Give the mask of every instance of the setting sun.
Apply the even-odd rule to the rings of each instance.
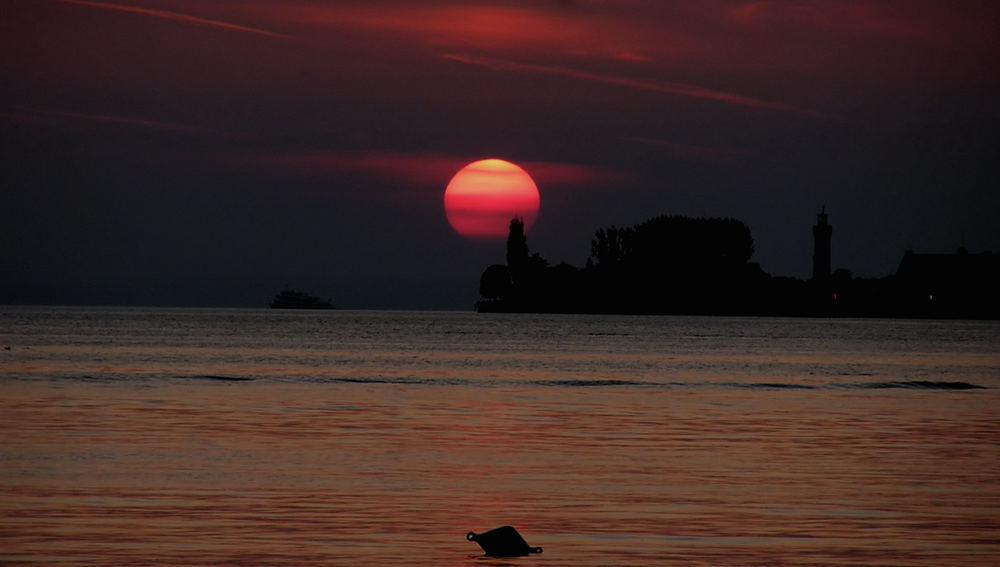
[[[450,180],[445,192],[444,201],[447,218],[452,227],[461,235],[473,239],[495,239],[506,237],[510,219],[515,216],[523,218],[526,229],[531,227],[539,210],[540,198],[536,184],[524,169],[510,162],[499,159],[484,159],[467,164]]]

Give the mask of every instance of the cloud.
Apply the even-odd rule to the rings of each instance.
[[[294,171],[311,175],[324,175],[341,172],[353,172],[395,184],[403,184],[419,188],[433,187],[443,189],[454,174],[470,162],[489,157],[496,157],[513,161],[524,168],[540,186],[574,186],[591,185],[621,178],[623,174],[606,168],[565,162],[518,160],[503,156],[470,156],[441,153],[405,153],[374,151],[347,152],[330,150],[291,152],[267,156],[255,156],[252,161],[280,169]]]
[[[10,120],[21,122],[35,122],[39,121],[40,117],[29,113],[19,112],[0,112],[0,117]]]
[[[417,153],[411,154],[374,151],[351,151],[318,150],[314,151],[290,152],[255,157],[254,160],[279,169],[289,170],[310,175],[325,175],[337,172],[353,172],[391,183],[404,183],[422,187],[444,185],[456,171],[471,160],[451,155],[434,153]]]
[[[142,15],[189,24],[212,27],[225,30],[259,35],[273,38],[292,39],[291,36],[259,28],[245,26],[224,21],[199,17],[177,12],[145,8],[134,6],[84,0],[54,0],[62,3],[71,4]]]
[[[603,167],[562,162],[540,161],[518,162],[541,187],[558,186],[571,187],[593,186],[619,182],[627,176],[623,173],[609,168]]]
[[[912,10],[908,11],[906,16],[892,12],[890,7],[883,3],[875,4],[854,1],[850,2],[823,0],[806,2],[794,1],[756,0],[736,3],[726,11],[728,18],[739,26],[771,29],[790,28],[813,30],[817,32],[834,33],[849,32],[884,38],[893,38],[933,43],[947,40],[941,30],[933,27],[926,15],[919,21],[914,19]]]
[[[167,131],[199,133],[215,132],[211,129],[187,124],[172,122],[165,122],[129,116],[97,114],[61,110],[38,108],[20,109],[16,112],[9,112],[0,113],[2,117],[20,121],[41,122],[48,118],[66,118],[81,121],[113,124]]]
[[[382,36],[390,35],[441,49],[468,49],[492,52],[561,55],[641,64],[651,60],[649,54],[642,52],[646,45],[636,45],[630,17],[623,18],[619,11],[611,9],[566,10],[552,2],[496,3],[466,3],[446,1],[401,1],[361,2],[348,0],[326,3],[284,0],[256,6],[257,10],[266,18],[308,27],[351,29]],[[661,36],[657,43],[665,43]]]
[[[620,75],[589,72],[561,66],[517,62],[503,59],[449,53],[440,55],[445,59],[496,70],[538,73],[559,76],[578,80],[674,95],[713,101],[731,105],[795,114],[815,118],[825,118],[825,115],[817,111],[780,102],[755,98],[733,93],[718,91],[695,85],[646,79],[637,79]]]
[[[664,150],[675,158],[687,161],[731,164],[750,156],[750,152],[744,150],[726,149],[683,143],[671,140],[657,138],[637,137],[626,137],[625,140],[659,148]]]

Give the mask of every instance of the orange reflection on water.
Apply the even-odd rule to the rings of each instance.
[[[0,505],[3,560],[33,565],[61,559],[77,565],[194,564],[284,565],[357,563],[405,565],[465,564],[481,552],[463,534],[513,523],[531,544],[546,548],[539,560],[552,565],[794,565],[981,565],[998,551],[1000,485],[995,392],[858,391],[664,390],[622,387],[469,386],[378,384],[193,383],[136,387],[119,384],[10,382],[2,383]]]

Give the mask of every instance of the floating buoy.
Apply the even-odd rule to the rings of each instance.
[[[542,553],[542,547],[530,547],[513,526],[504,526],[479,534],[470,531],[467,535],[467,540],[477,542],[483,550],[486,556],[497,557],[514,557],[523,556],[535,553]]]

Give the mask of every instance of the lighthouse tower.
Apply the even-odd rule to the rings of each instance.
[[[825,204],[817,216],[817,223],[812,227],[814,240],[813,267],[813,280],[820,281],[824,281],[828,279],[831,273],[831,243],[832,227],[828,222],[828,216],[825,212]]]

